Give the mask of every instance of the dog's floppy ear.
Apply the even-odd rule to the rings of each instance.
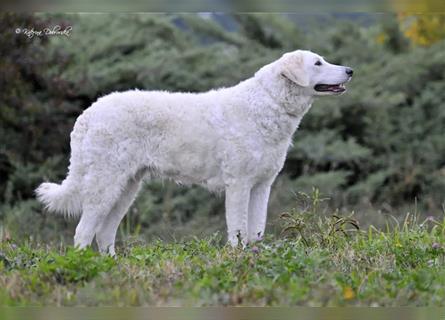
[[[282,69],[281,74],[288,79],[293,82],[300,86],[305,87],[309,86],[309,78],[306,71],[305,72],[304,67],[303,54],[297,50],[296,52],[287,53],[283,55],[282,60],[282,66],[281,64]]]

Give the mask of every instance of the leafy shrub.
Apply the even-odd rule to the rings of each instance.
[[[389,16],[368,26],[350,21],[331,20],[327,25],[322,15],[309,30],[281,15],[218,15],[206,20],[198,15],[143,15],[121,14],[85,15],[65,14],[14,15],[4,14],[0,20],[4,31],[0,36],[0,51],[4,57],[0,71],[0,201],[7,204],[0,213],[4,220],[15,223],[29,219],[47,219],[38,206],[25,213],[18,202],[33,198],[33,189],[43,180],[60,181],[65,177],[69,154],[69,133],[77,116],[97,98],[113,91],[137,88],[198,92],[221,86],[229,86],[249,77],[261,66],[279,57],[283,52],[299,48],[307,48],[319,53],[332,62],[352,66],[356,72],[346,94],[335,98],[319,98],[303,120],[283,170],[282,178],[290,183],[277,184],[276,194],[288,194],[294,190],[307,191],[316,186],[329,195],[333,207],[354,206],[369,203],[379,206],[383,203],[397,207],[414,201],[431,211],[438,210],[444,200],[445,189],[444,168],[445,141],[443,137],[444,110],[445,42],[439,41],[428,47],[405,46],[396,18]],[[126,218],[127,231],[144,230],[170,230],[159,225],[189,225],[192,233],[200,221],[211,220],[222,214],[223,200],[195,187],[186,189],[169,183],[152,182],[147,187],[132,209],[140,215]],[[31,40],[8,31],[19,25],[39,28],[50,24],[73,25],[71,37],[38,38]],[[294,198],[282,196],[282,203],[272,202],[271,212],[276,215],[284,207],[290,207]],[[376,40],[383,32],[388,36],[387,42]],[[57,230],[63,229],[64,223],[60,218]],[[212,228],[221,229],[221,219]]]

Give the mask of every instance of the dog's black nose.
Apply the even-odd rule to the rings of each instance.
[[[353,69],[348,67],[346,67],[346,71],[345,71],[347,75],[352,76],[353,74]]]

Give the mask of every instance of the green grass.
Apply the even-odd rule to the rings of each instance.
[[[90,249],[81,251],[62,246],[45,246],[41,244],[29,243],[15,245],[12,241],[0,243],[0,304],[17,306],[32,305],[95,305],[131,306],[136,305],[175,305],[196,306],[219,305],[295,305],[328,306],[363,305],[370,306],[445,305],[445,221],[438,221],[431,218],[420,222],[415,215],[408,215],[404,222],[384,231],[377,230],[372,227],[366,230],[347,229],[353,218],[332,217],[320,218],[312,213],[313,205],[307,210],[295,210],[284,215],[284,227],[287,237],[267,238],[260,243],[243,248],[233,248],[222,245],[219,235],[204,239],[197,239],[180,243],[164,243],[160,241],[144,245],[129,244],[121,246],[116,259],[100,255]]]
[[[128,241],[119,247],[117,258],[102,256],[91,249],[80,250],[62,245],[44,244],[33,241],[16,243],[12,240],[0,242],[0,305],[25,306],[33,305],[94,306],[127,306],[168,305],[193,306],[236,305],[281,306],[285,305],[330,306],[362,305],[367,306],[445,306],[445,220],[431,217],[421,220],[419,213],[407,214],[403,222],[395,220],[382,231],[371,226],[362,231],[353,214],[344,217],[337,212],[328,215],[322,205],[325,200],[315,188],[311,195],[299,193],[297,208],[281,215],[282,234],[278,236],[270,236],[258,243],[236,248],[225,246],[220,235],[174,243],[155,241],[147,245]]]

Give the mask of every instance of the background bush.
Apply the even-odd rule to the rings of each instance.
[[[332,208],[359,208],[363,213],[374,207],[396,214],[399,209],[415,203],[429,214],[439,213],[445,197],[445,41],[437,38],[420,46],[410,36],[400,25],[400,18],[387,15],[382,19],[364,15],[353,15],[345,17],[325,16],[302,16],[262,14],[224,15],[90,14],[36,15],[28,16],[4,14],[0,17],[0,146],[0,237],[31,235],[38,238],[57,239],[73,233],[72,222],[46,215],[33,199],[33,190],[42,180],[60,181],[65,177],[69,154],[69,134],[77,116],[99,97],[114,91],[138,88],[198,92],[217,87],[234,85],[251,76],[262,66],[278,58],[282,53],[300,48],[313,50],[332,62],[354,67],[355,75],[346,94],[336,98],[318,99],[297,132],[284,169],[274,186],[270,207],[271,225],[280,212],[293,205],[295,191],[309,191],[315,186],[330,198]],[[193,234],[210,233],[223,228],[223,197],[213,195],[198,187],[184,188],[167,181],[149,182],[121,226],[120,233],[158,236],[167,239]],[[30,39],[13,31],[18,27],[39,29],[57,24],[74,27],[70,37],[35,37]],[[369,222],[376,222],[378,218],[363,214]]]

